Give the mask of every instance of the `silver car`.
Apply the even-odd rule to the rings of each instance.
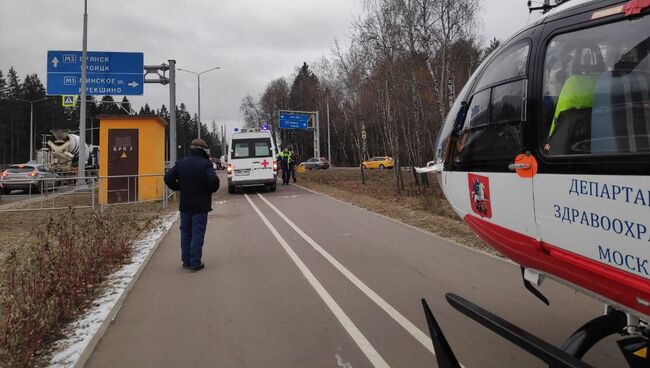
[[[60,185],[59,176],[51,169],[45,165],[33,164],[20,164],[16,165],[10,165],[5,171],[0,174],[0,182],[3,186],[2,190],[4,194],[9,194],[14,190],[21,190],[27,193],[39,193],[43,191],[54,187]]]
[[[329,161],[324,157],[316,158],[314,157],[300,164],[306,168],[306,169],[310,170],[317,169],[315,170],[322,169],[327,169],[331,166],[330,165]]]

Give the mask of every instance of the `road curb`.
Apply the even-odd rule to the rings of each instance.
[[[83,368],[119,312],[126,298],[137,281],[162,242],[172,228],[174,223],[178,220],[178,213],[169,216],[175,216],[171,226],[167,229],[156,239],[155,243],[152,247],[133,277],[111,309],[102,323],[86,346],[73,366],[75,368]]]
[[[456,241],[441,236],[432,232],[419,228],[415,226],[379,213],[374,212],[370,210],[342,200],[327,194],[316,191],[297,184],[293,184],[298,187],[314,194],[326,197],[336,201],[353,207],[390,221],[428,235],[440,240],[446,241],[450,243],[477,253],[488,256],[492,258],[500,260],[506,263],[518,266],[519,265],[509,259],[498,256],[489,252],[474,248],[470,246],[462,244]]]

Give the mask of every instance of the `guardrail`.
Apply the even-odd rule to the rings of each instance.
[[[164,174],[150,174],[148,175],[132,175],[102,176],[39,178],[0,180],[0,184],[5,186],[5,193],[10,190],[11,194],[4,194],[0,202],[0,212],[10,212],[73,209],[92,209],[118,205],[153,202],[160,202],[163,208],[167,208],[168,200],[174,194],[164,185]],[[10,199],[16,195],[24,196],[20,200],[5,204]]]

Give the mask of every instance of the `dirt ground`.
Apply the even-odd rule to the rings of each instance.
[[[298,184],[315,191],[323,193],[352,204],[386,216],[455,241],[461,244],[496,254],[493,250],[489,247],[476,235],[469,228],[455,213],[443,195],[435,177],[431,174],[427,177],[428,185],[417,185],[415,177],[411,172],[402,171],[403,187],[398,191],[396,183],[396,173],[392,170],[365,170],[365,184],[362,183],[360,168],[334,168],[326,170],[313,170],[298,174]]]
[[[35,239],[35,231],[41,224],[45,224],[50,218],[58,216],[74,207],[92,206],[91,193],[67,193],[61,196],[49,197],[10,207],[12,212],[0,212],[0,256],[9,245],[31,242]],[[166,212],[175,211],[178,206],[176,202],[170,202],[166,210],[163,210],[161,202],[150,202],[125,205],[110,206],[110,208],[121,213],[131,221],[133,218],[143,226]],[[80,208],[71,210],[81,214],[90,212],[91,208]],[[60,208],[56,210],[35,210],[49,207]],[[141,228],[143,233],[148,229]]]

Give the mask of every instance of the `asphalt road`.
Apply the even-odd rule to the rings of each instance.
[[[204,250],[205,269],[194,274],[181,269],[178,246],[179,234],[177,225],[164,239],[87,364],[91,367],[436,367],[420,301],[422,297],[426,298],[464,367],[545,367],[541,362],[452,309],[444,299],[445,292],[454,292],[559,346],[576,328],[602,312],[602,304],[551,281],[546,281],[542,289],[551,302],[551,307],[545,306],[523,288],[518,267],[508,262],[475,251],[330,198],[292,186],[279,186],[275,193],[249,191],[245,194],[229,195],[223,189],[214,196],[215,209],[210,215]],[[620,367],[625,363],[610,339],[596,346],[585,359],[597,367]]]

